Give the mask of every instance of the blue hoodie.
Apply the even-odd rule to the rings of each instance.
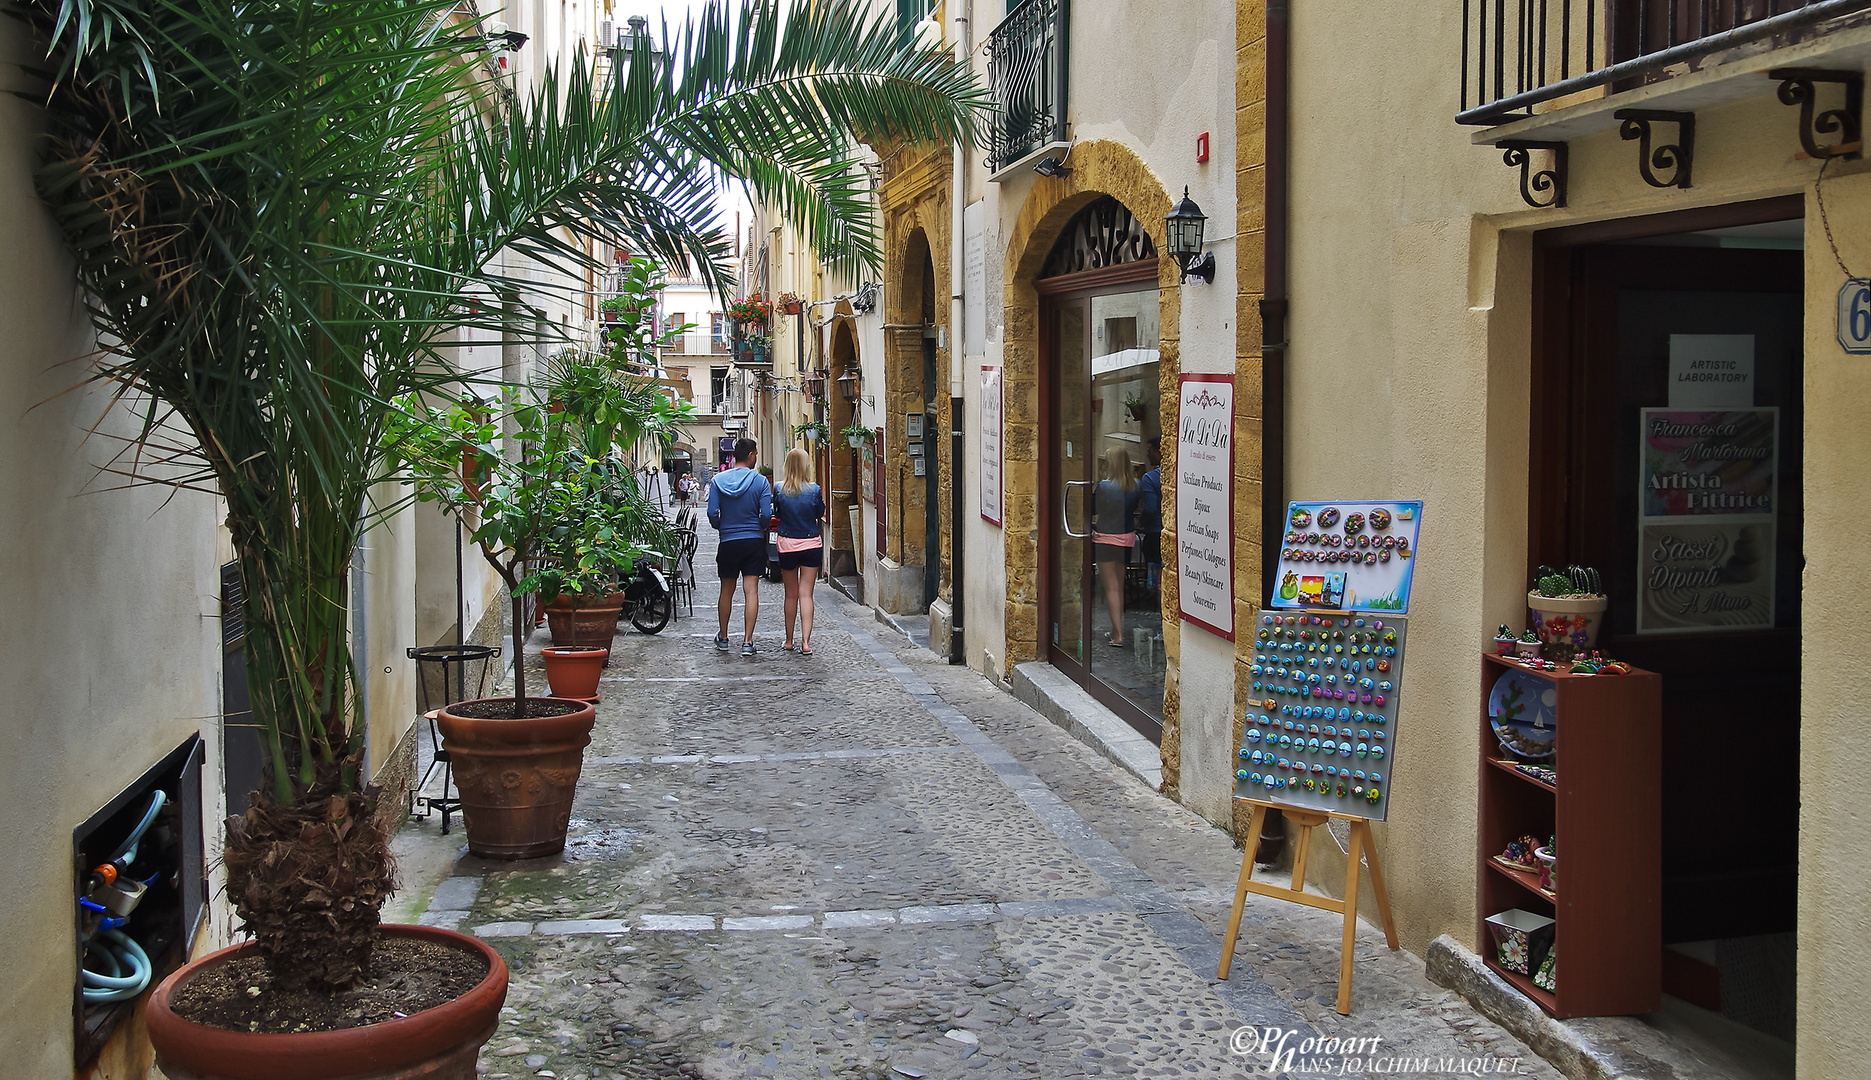
[[[717,529],[723,542],[746,539],[764,539],[768,522],[771,516],[771,488],[766,478],[751,468],[737,467],[716,475],[708,491],[707,516],[711,525]]]

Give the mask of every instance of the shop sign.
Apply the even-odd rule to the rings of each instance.
[[[981,365],[980,373],[980,516],[997,527],[1003,524],[1002,495],[1003,393],[1001,371],[997,366]]]
[[[1180,384],[1176,469],[1176,532],[1180,618],[1230,640],[1234,640],[1232,580],[1234,390],[1232,376],[1220,374],[1182,374]]]
[[[1681,518],[1646,521],[1639,529],[1640,594],[1636,629],[1639,634],[1734,630],[1769,627],[1773,624],[1775,528],[1773,520],[1708,522]]]
[[[1776,508],[1777,444],[1777,407],[1731,411],[1687,411],[1649,408],[1640,410],[1642,429],[1641,515],[1646,518],[1721,515],[1773,518]]]
[[[1671,334],[1670,339],[1668,404],[1673,409],[1749,408],[1754,404],[1755,370],[1755,335]]]
[[[1778,409],[1770,408],[1723,411],[1688,411],[1652,408],[1640,410],[1641,475],[1636,632],[1642,634],[1720,631],[1770,627],[1774,620],[1777,501]]]

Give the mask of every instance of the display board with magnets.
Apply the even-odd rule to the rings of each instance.
[[[1397,722],[1407,620],[1402,617],[1333,611],[1265,610],[1257,614],[1242,739],[1236,762],[1236,797],[1381,821],[1386,819],[1399,734]]]
[[[1270,606],[1277,608],[1329,609],[1356,612],[1407,613],[1424,503],[1410,500],[1337,500],[1289,502]]]

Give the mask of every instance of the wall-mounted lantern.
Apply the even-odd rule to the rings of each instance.
[[[1191,200],[1186,186],[1184,195],[1166,217],[1168,255],[1176,259],[1181,269],[1181,280],[1185,282],[1192,277],[1200,278],[1206,283],[1213,283],[1216,271],[1214,255],[1202,253],[1202,240],[1206,218],[1198,206]]]

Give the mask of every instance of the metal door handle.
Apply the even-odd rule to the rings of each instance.
[[[1089,531],[1082,533],[1073,531],[1070,525],[1069,502],[1071,489],[1076,486],[1091,487],[1095,485],[1095,481],[1071,481],[1065,483],[1062,501],[1062,525],[1065,535],[1071,538],[1089,538],[1091,534]]]

